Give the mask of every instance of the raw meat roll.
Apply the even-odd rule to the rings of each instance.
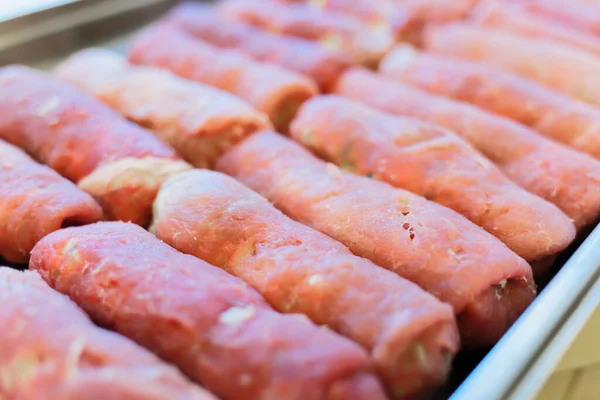
[[[189,382],[181,373],[143,348],[122,336],[95,326],[89,319],[87,315],[65,296],[53,290],[33,271],[20,272],[6,267],[0,267],[0,322],[2,326],[0,333],[0,368],[2,375],[0,382],[0,397],[7,399],[72,400],[88,399],[93,400],[216,400],[212,395]]]
[[[260,295],[242,281],[213,266],[193,257],[178,252],[135,224],[109,222],[61,230],[49,235],[35,246],[29,268],[37,270],[53,288],[67,295],[99,323],[111,327],[177,365],[189,376],[197,380],[224,400],[254,399],[308,400],[385,399],[381,387],[370,371],[367,354],[354,343],[317,327],[303,316],[279,314],[271,309]]]
[[[575,229],[569,218],[553,205],[536,196],[531,195],[508,179],[491,163],[455,134],[440,127],[414,119],[389,115],[344,97],[331,95],[316,97],[305,104],[292,124],[292,137],[328,160],[351,172],[381,180],[424,197],[457,211],[498,238],[519,255],[529,261],[535,261],[553,255],[567,247],[575,237]],[[355,79],[351,86],[359,91],[361,86],[368,86],[371,81]],[[389,100],[393,86],[378,93],[383,101]],[[400,97],[405,100],[412,103],[412,96]],[[344,76],[339,85],[346,85]],[[390,108],[397,104],[391,100]]]
[[[287,132],[289,123],[302,103],[318,93],[318,88],[311,79],[274,65],[255,61],[234,50],[220,49],[192,38],[180,30],[167,26],[155,26],[144,31],[135,39],[130,47],[128,57],[130,62],[167,69],[181,77],[210,85],[237,95],[259,110],[268,115],[275,128],[281,132]]]
[[[29,257],[29,252],[38,241],[49,233],[68,225],[79,225],[96,222],[102,219],[102,211],[99,205],[87,194],[80,190],[72,183],[59,175],[51,169],[37,163],[20,150],[0,139],[0,209],[3,215],[0,219],[0,255],[9,262],[18,263],[26,262]]]

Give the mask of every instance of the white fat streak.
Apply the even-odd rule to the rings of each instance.
[[[341,178],[342,176],[342,174],[340,170],[336,165],[331,163],[327,163],[326,166],[327,173],[331,176],[337,178]]]
[[[383,59],[380,66],[380,70],[384,72],[400,71],[408,66],[416,56],[416,50],[411,46],[406,44],[402,44],[397,46],[389,52],[387,56]]]
[[[80,336],[70,343],[66,357],[65,364],[65,373],[66,377],[70,377],[76,374],[79,366],[79,362],[82,355],[85,349],[86,343],[86,337]]]
[[[322,275],[318,274],[311,276],[308,281],[308,284],[311,286],[316,286],[324,282],[324,278]]]
[[[61,104],[61,100],[59,97],[55,96],[51,96],[42,103],[37,110],[37,115],[39,116],[43,116],[51,112],[57,108]]]
[[[255,315],[256,311],[253,305],[250,305],[241,307],[238,306],[232,307],[222,313],[219,317],[219,322],[226,325],[236,325],[241,323],[250,319]]]
[[[248,386],[252,384],[253,380],[253,378],[251,374],[245,373],[241,373],[238,378],[238,382],[240,385],[241,386]]]

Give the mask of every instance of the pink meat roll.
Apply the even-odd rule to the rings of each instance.
[[[147,65],[166,69],[184,78],[214,86],[238,96],[268,116],[276,129],[281,132],[287,132],[291,120],[303,102],[318,93],[317,85],[309,78],[274,65],[255,61],[234,50],[220,49],[191,37],[184,32],[166,25],[150,27],[141,33],[131,44],[128,54],[129,61],[138,64]]]
[[[224,400],[259,400],[266,399],[297,400],[383,400],[386,396],[370,369],[369,357],[362,348],[342,337],[315,326],[306,317],[295,315],[282,315],[272,310],[261,296],[241,280],[197,258],[180,253],[136,225],[117,222],[106,222],[57,231],[41,240],[32,251],[30,268],[38,271],[50,286],[67,295],[100,324],[111,327],[179,366],[187,375],[200,382]]]
[[[555,206],[525,191],[510,180],[497,168],[458,136],[442,127],[411,118],[394,116],[340,96],[328,95],[313,98],[304,105],[292,125],[291,136],[326,159],[351,172],[383,181],[412,192],[457,211],[498,238],[519,255],[529,261],[541,260],[565,249],[575,237],[575,229],[571,221]],[[346,86],[346,75],[354,82],[347,86],[358,89],[373,85],[366,76],[359,80],[351,71],[342,77],[338,86]],[[371,88],[385,101],[389,100],[394,87],[390,83],[389,87]],[[388,102],[394,106],[400,100]],[[406,96],[407,101],[412,101],[412,96]]]
[[[65,226],[80,225],[96,222],[102,219],[102,210],[92,197],[80,190],[72,183],[48,167],[40,165],[19,149],[5,142],[0,139],[0,211],[0,256],[9,262],[18,263],[26,262],[29,258],[29,253],[35,244],[46,235]]]
[[[122,336],[95,326],[84,312],[65,296],[53,290],[33,271],[20,272],[6,267],[0,267],[0,323],[3,327],[0,331],[0,372],[0,398],[11,400],[217,400],[214,396],[188,381],[181,373],[132,341]]]

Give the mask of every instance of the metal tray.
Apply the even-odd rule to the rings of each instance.
[[[600,226],[593,231],[582,233],[577,241],[559,257],[547,275],[538,280],[540,295],[515,324],[492,349],[460,353],[455,362],[448,384],[428,397],[432,400],[444,399],[459,400],[525,400],[534,398],[600,301]],[[22,63],[44,69],[51,67],[70,53],[87,46],[104,46],[122,52],[131,34],[152,21],[177,2],[176,0],[64,0],[62,5],[4,21],[0,20],[0,65]]]

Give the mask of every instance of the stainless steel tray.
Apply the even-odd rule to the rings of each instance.
[[[493,349],[473,352],[462,352],[458,355],[448,384],[432,395],[430,399],[475,400],[493,400],[500,399],[525,400],[534,398],[574,338],[581,329],[600,301],[600,226],[588,234],[582,234],[579,241],[561,255],[548,275],[537,282],[542,293]],[[87,46],[103,46],[122,51],[132,33],[152,21],[174,4],[177,0],[71,0],[62,5],[5,21],[0,21],[0,65],[22,63],[45,69],[49,68],[70,53]]]

